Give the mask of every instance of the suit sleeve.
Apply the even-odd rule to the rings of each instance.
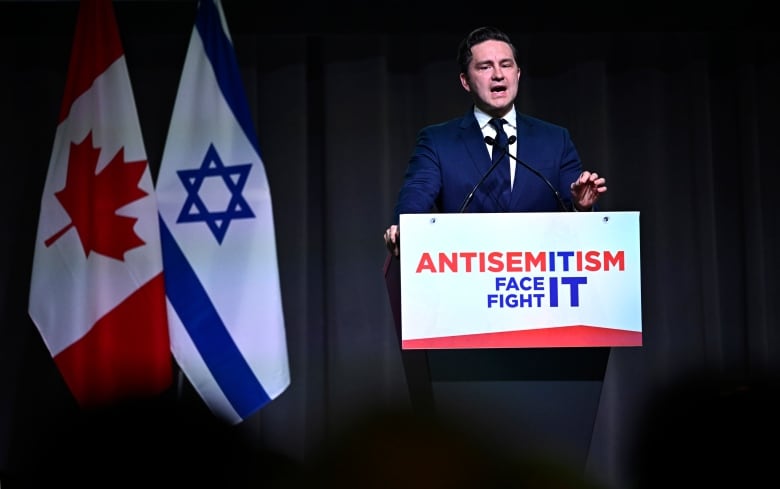
[[[562,129],[563,144],[560,159],[560,177],[558,183],[558,190],[560,195],[570,210],[572,207],[570,185],[578,178],[582,171],[582,163],[574,144],[567,129]]]
[[[424,128],[417,136],[415,147],[409,161],[399,193],[395,207],[395,220],[397,224],[401,214],[408,213],[422,213],[431,212],[436,209],[442,183],[441,168],[440,160],[431,136],[430,128]]]

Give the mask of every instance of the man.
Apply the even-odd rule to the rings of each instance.
[[[481,27],[471,32],[460,44],[457,60],[460,66],[460,80],[463,88],[472,95],[473,104],[464,116],[423,128],[420,132],[401,187],[395,209],[395,223],[385,230],[384,239],[388,249],[398,257],[400,244],[399,217],[403,213],[450,212],[520,212],[587,211],[592,210],[600,195],[607,191],[606,180],[595,172],[585,171],[567,129],[517,112],[515,106],[521,72],[517,58],[517,52],[508,35],[494,27]]]

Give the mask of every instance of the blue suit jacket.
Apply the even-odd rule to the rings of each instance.
[[[423,128],[418,135],[416,145],[409,162],[395,208],[396,224],[401,213],[458,212],[466,197],[492,165],[491,158],[471,107],[465,116]],[[571,209],[570,185],[582,172],[582,164],[567,129],[517,112],[517,158],[544,175],[558,191],[568,209]],[[552,212],[561,210],[554,194],[542,179],[518,163],[510,204],[499,202],[500,180],[497,170],[493,171],[478,188],[465,212]]]

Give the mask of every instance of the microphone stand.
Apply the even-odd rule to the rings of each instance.
[[[561,210],[565,212],[571,211],[566,207],[564,202],[558,191],[544,175],[536,169],[532,167],[508,152],[508,147],[503,148],[508,155],[508,156],[513,159],[519,164],[527,169],[544,181],[544,182],[553,193]],[[495,139],[487,135],[484,139],[487,144],[496,146],[500,148],[502,147],[496,143]],[[510,144],[515,141],[511,141]]]
[[[498,158],[484,174],[466,197],[460,207],[458,213],[463,213],[471,202],[477,190],[489,175],[491,174],[501,161],[501,158]],[[485,136],[485,140],[488,144],[493,145],[495,144],[495,140],[489,136]],[[510,156],[512,156],[508,151],[508,146],[501,147],[497,145],[499,149]],[[516,136],[512,135],[508,140],[508,145],[513,144],[516,140]]]

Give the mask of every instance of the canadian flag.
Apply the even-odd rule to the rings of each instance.
[[[95,407],[128,398],[155,395],[171,386],[173,369],[168,330],[157,205],[124,54],[111,0],[81,0],[64,96],[42,196],[35,248],[28,311],[71,392],[82,407]]]

